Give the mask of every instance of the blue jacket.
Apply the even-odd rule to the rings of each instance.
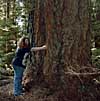
[[[24,57],[25,53],[29,53],[30,49],[28,48],[17,48],[16,53],[15,51],[15,56],[12,61],[12,65],[20,66],[21,67],[25,68],[25,67],[22,63],[22,61]]]

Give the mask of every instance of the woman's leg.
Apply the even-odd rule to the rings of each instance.
[[[14,95],[17,96],[21,94],[22,92],[22,80],[24,69],[24,68],[18,66],[14,66]]]

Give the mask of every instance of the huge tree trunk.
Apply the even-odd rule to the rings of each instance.
[[[56,90],[60,88],[61,89],[66,89],[66,91],[65,91],[70,100],[78,101],[80,99],[78,91],[78,88],[80,83],[80,79],[76,77],[74,78],[73,76],[69,75],[64,75],[67,74],[69,72],[73,73],[75,72],[79,72],[81,69],[82,68],[91,66],[91,56],[90,54],[91,40],[90,25],[88,7],[88,0],[45,0],[46,24],[46,29],[48,34],[47,39],[47,50],[46,59],[44,65],[44,73],[47,81],[52,90]],[[76,100],[74,99],[76,96]]]
[[[37,0],[35,3],[34,21],[35,21],[34,25],[35,39],[35,44],[36,46],[40,46],[44,44],[47,46],[46,55],[42,51],[38,52],[35,53],[36,60],[35,62],[37,70],[37,74],[39,74],[35,77],[38,78],[45,77],[45,79],[51,90],[59,92],[58,93],[57,98],[62,101],[67,101],[81,101],[81,100],[85,101],[88,96],[91,98],[87,101],[92,101],[96,100],[91,96],[91,93],[87,93],[87,91],[88,90],[84,89],[86,84],[90,87],[89,90],[94,90],[90,84],[91,79],[92,79],[100,74],[90,73],[86,74],[88,70],[88,72],[94,72],[92,68],[91,61],[91,50],[90,52],[91,44],[91,40],[90,25],[88,7],[88,0]],[[47,31],[47,36],[46,34]]]
[[[63,68],[65,72],[69,71],[71,69],[75,71],[77,71],[81,68],[85,66],[91,66],[90,53],[91,42],[90,44],[91,38],[89,22],[88,4],[88,0],[74,0],[76,1],[70,0],[46,0],[46,26],[48,35],[47,40],[47,54],[46,58],[47,58],[45,69],[46,69],[45,73],[47,74],[55,72],[57,68]]]

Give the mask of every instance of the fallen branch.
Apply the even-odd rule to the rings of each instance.
[[[4,86],[12,82],[12,81],[8,79],[9,80],[0,80],[0,86]]]
[[[13,77],[11,76],[0,75],[0,80],[9,79],[11,79]]]
[[[78,76],[76,75],[81,76],[94,76],[95,77],[100,76],[100,72],[90,73],[77,73],[73,72],[75,73],[69,72],[65,72],[66,75],[71,75],[74,76],[74,75]]]
[[[67,76],[71,75],[69,76],[75,77],[75,76],[79,78],[83,81],[84,80],[91,80],[99,76],[100,76],[100,72],[88,73],[78,73],[72,72],[74,73],[70,72],[66,72],[65,75]]]

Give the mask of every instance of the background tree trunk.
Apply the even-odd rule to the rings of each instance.
[[[45,15],[44,8],[44,0],[36,0],[35,9],[36,9],[34,13],[34,25],[35,39],[35,43],[37,47],[40,46],[47,44],[46,43],[46,33],[45,20],[44,13]],[[36,53],[35,51],[36,63],[35,63],[37,66],[36,70],[37,68],[37,76],[38,82],[42,80],[43,80],[43,65],[44,61],[45,51],[37,51]]]
[[[10,1],[11,0],[7,1],[7,16],[6,14],[7,19],[9,19],[10,11]]]
[[[44,8],[44,0],[32,0],[34,1],[33,4],[34,5],[33,10],[32,10],[30,15],[28,16],[30,16],[32,21],[31,23],[32,27],[31,28],[32,32],[29,33],[31,33],[30,35],[31,41],[31,45],[32,47],[37,46],[35,47],[41,46],[46,44],[46,35],[47,37],[46,33],[45,18],[44,13],[45,15]],[[31,60],[31,67],[29,64],[28,67],[26,70],[25,74],[26,76],[29,75],[31,76],[30,79],[31,77],[36,84],[41,84],[40,82],[44,80],[43,72],[43,68],[44,58],[46,52],[44,51],[39,51],[35,52],[32,52],[31,57],[32,62]]]

